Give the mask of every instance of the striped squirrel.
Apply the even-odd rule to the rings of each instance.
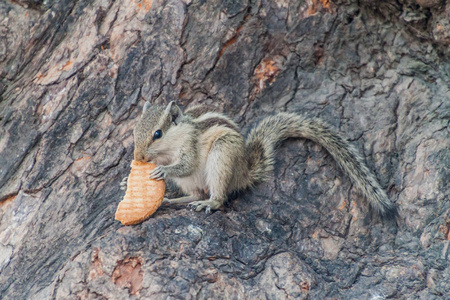
[[[274,168],[274,158],[276,150],[283,140],[290,138],[306,138],[318,143],[326,149],[362,192],[372,208],[384,217],[396,217],[397,207],[389,198],[354,147],[324,122],[315,118],[308,118],[292,113],[280,113],[267,117],[251,130],[246,140],[240,132],[237,124],[224,115],[209,111],[208,106],[196,106],[189,108],[184,112],[172,101],[165,107],[153,106],[147,101],[143,108],[143,112],[134,130],[135,147],[133,159],[141,161],[151,161],[159,166],[151,172],[150,177],[159,180],[167,177],[173,180],[187,196],[174,199],[164,199],[164,203],[188,203],[191,208],[197,211],[204,209],[208,212],[219,208],[227,200],[227,196],[232,192],[242,190],[269,179]],[[126,184],[126,177],[121,185]]]

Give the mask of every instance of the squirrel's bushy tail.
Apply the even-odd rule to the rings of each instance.
[[[273,169],[275,153],[276,149],[282,141],[288,138],[306,138],[318,143],[326,149],[332,156],[340,167],[347,173],[354,183],[362,192],[368,201],[371,207],[377,211],[380,215],[387,217],[395,217],[397,213],[397,209],[395,204],[391,202],[386,193],[381,187],[372,172],[368,169],[363,160],[355,148],[330,127],[329,125],[318,119],[311,119],[288,113],[281,113],[276,115],[265,118],[254,128],[250,132],[246,142],[249,167],[250,172],[249,174],[251,183],[261,182],[268,179]]]

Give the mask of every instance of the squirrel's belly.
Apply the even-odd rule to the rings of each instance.
[[[206,180],[203,172],[199,172],[198,170],[189,176],[180,178],[173,178],[173,179],[176,183],[182,190],[184,194],[189,195],[201,195],[205,194],[205,195],[209,194],[208,188],[206,184]]]

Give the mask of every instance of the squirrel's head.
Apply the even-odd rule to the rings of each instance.
[[[166,164],[163,162],[170,160],[176,149],[174,146],[174,140],[176,144],[178,134],[176,128],[183,117],[183,114],[180,108],[176,105],[174,101],[170,102],[167,107],[153,106],[152,107],[148,101],[144,105],[142,114],[134,130],[134,138],[135,142],[134,159],[140,161],[152,161],[158,164]]]

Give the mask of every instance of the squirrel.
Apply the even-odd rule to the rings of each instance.
[[[156,163],[157,167],[150,173],[150,178],[158,180],[169,178],[173,180],[187,196],[173,199],[164,198],[163,203],[177,204],[186,203],[197,212],[204,209],[208,212],[220,208],[232,192],[244,190],[270,178],[273,170],[276,151],[282,141],[291,138],[303,138],[311,140],[323,146],[352,180],[368,201],[370,207],[383,217],[392,218],[397,215],[397,206],[389,198],[354,147],[322,120],[315,118],[309,118],[293,113],[279,113],[265,118],[250,131],[245,140],[237,124],[225,115],[211,111],[207,106],[199,105],[188,108],[183,112],[173,100],[166,107],[153,106],[147,101],[144,106],[142,114],[134,129],[134,139],[135,143],[134,160]],[[122,186],[127,183],[125,176]]]

